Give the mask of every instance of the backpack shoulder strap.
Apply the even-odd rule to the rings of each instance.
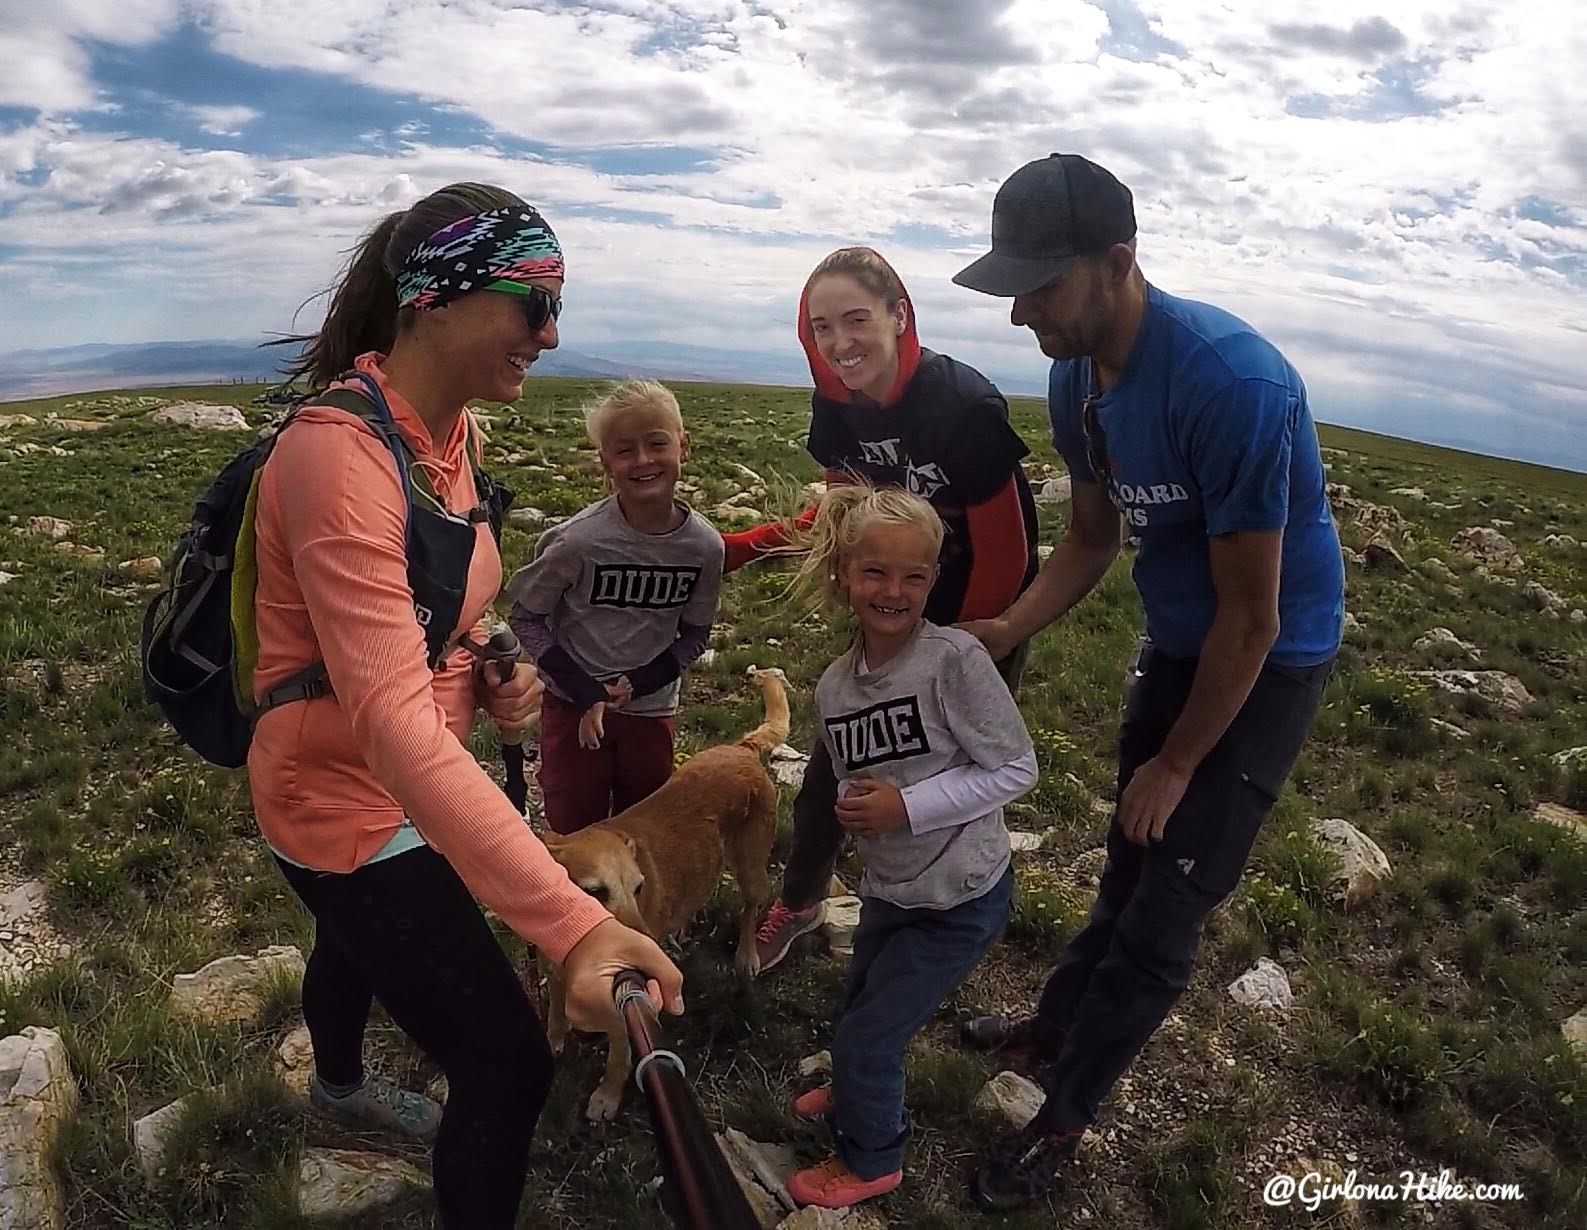
[[[416,455],[398,428],[376,382],[362,373],[352,372],[342,376],[344,380],[357,380],[368,392],[361,392],[352,387],[330,389],[314,398],[312,404],[328,405],[356,415],[385,442],[397,465],[400,480],[411,504],[414,486],[436,507],[444,508],[424,467],[415,465]]]
[[[474,483],[476,500],[475,506],[468,514],[471,521],[476,523],[483,521],[487,523],[493,536],[499,544],[506,513],[514,499],[514,492],[485,471],[480,460],[483,450],[480,428],[470,412],[465,409],[468,432],[468,440],[465,448]]]
[[[405,459],[413,453],[389,414],[389,409],[377,403],[367,395],[353,388],[346,387],[326,390],[304,406],[325,405],[352,413],[372,429],[394,453]]]

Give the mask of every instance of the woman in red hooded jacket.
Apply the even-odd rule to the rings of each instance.
[[[962,363],[919,346],[912,304],[895,270],[873,249],[849,246],[827,255],[808,278],[799,306],[799,333],[815,382],[807,447],[832,484],[861,480],[877,486],[899,486],[929,500],[947,527],[938,578],[926,603],[925,618],[942,626],[994,616],[1009,607],[1037,572],[1035,505],[1019,463],[1029,450],[1009,421],[1005,399],[983,375]],[[818,737],[794,809],[794,836],[781,890],[758,931],[761,972],[782,961],[794,940],[820,923],[820,904],[844,837],[835,815],[837,784],[824,744]],[[788,542],[780,523],[725,535],[725,572]],[[1013,691],[1026,651],[1022,644],[996,665]]]

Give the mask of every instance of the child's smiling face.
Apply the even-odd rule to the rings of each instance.
[[[602,434],[599,451],[602,467],[623,502],[638,505],[670,505],[674,499],[675,489],[688,448],[687,434],[661,409],[640,408],[613,418]]]
[[[908,634],[922,615],[926,600],[938,575],[938,549],[931,533],[919,525],[877,522],[866,528],[852,549],[844,553],[838,578],[863,631],[870,637],[886,639]]]

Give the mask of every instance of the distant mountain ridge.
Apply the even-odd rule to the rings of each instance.
[[[282,380],[282,368],[298,352],[291,346],[266,346],[236,338],[118,345],[94,344],[0,352],[0,399],[12,400],[126,387]],[[803,365],[779,365],[777,356],[654,343],[613,343],[610,355],[595,355],[561,347],[543,353],[531,370],[533,375],[618,379],[635,376],[685,381],[712,380],[743,383],[810,383]]]
[[[296,353],[290,346],[264,346],[244,338],[121,344],[96,343],[0,352],[0,401],[66,395],[121,388],[281,381],[281,368]],[[809,388],[812,384],[806,358],[796,349],[772,351],[739,350],[651,340],[615,340],[596,343],[599,354],[562,347],[542,354],[530,371],[535,376],[613,380],[631,377]],[[1484,442],[1452,428],[1441,408],[1407,404],[1403,399],[1383,405],[1335,398],[1325,408],[1314,400],[1312,409],[1319,423],[1330,423],[1474,453],[1587,472],[1587,455],[1578,441],[1532,439],[1510,431]],[[990,369],[987,373],[1006,396],[1045,397],[1046,387],[1026,379],[1001,377]]]

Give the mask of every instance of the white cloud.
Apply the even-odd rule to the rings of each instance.
[[[221,136],[239,136],[246,127],[261,116],[262,112],[252,107],[240,105],[215,105],[173,104],[172,109],[192,122],[204,133]]]
[[[1143,268],[1166,288],[1223,302],[1296,349],[1315,383],[1477,397],[1521,415],[1553,412],[1521,401],[1526,373],[1547,387],[1536,399],[1581,412],[1587,276],[1586,32],[1564,0],[1526,6],[1415,0],[1389,14],[1364,0],[1274,0],[1257,12],[1217,3],[1139,0],[1139,15],[1163,48],[1145,63],[1123,58],[1102,6],[1077,0],[783,0],[774,11],[750,0],[597,0],[583,4],[458,0],[307,0],[293,5],[191,0],[182,7],[223,53],[259,66],[324,72],[372,90],[409,91],[550,151],[544,159],[440,146],[416,126],[396,133],[399,153],[340,152],[290,159],[82,131],[58,113],[114,104],[87,74],[84,38],[144,43],[171,29],[178,0],[136,0],[115,8],[74,0],[32,14],[26,63],[0,38],[0,92],[51,114],[0,136],[0,208],[24,218],[8,270],[38,269],[94,240],[102,278],[135,285],[148,267],[182,270],[181,304],[230,294],[225,311],[259,329],[326,282],[347,245],[376,216],[452,179],[495,179],[541,203],[570,248],[570,339],[584,316],[592,336],[650,333],[706,344],[792,345],[792,303],[809,265],[839,241],[880,240],[920,299],[927,342],[1032,377],[1041,361],[1005,320],[1006,305],[954,289],[946,279],[985,242],[993,191],[1012,168],[1057,148],[1083,151],[1112,167],[1136,192]],[[648,174],[593,171],[583,155],[674,146],[703,151],[705,169]],[[268,108],[185,105],[186,118],[243,148],[272,120]],[[258,282],[235,307],[238,263]],[[1450,378],[1470,364],[1494,380]]]
[[[0,106],[26,107],[58,112],[91,108],[101,103],[98,90],[89,77],[89,58],[82,44],[86,40],[129,46],[147,43],[174,20],[180,9],[179,0],[117,0],[113,5],[99,0],[16,0],[5,5],[0,30]]]

